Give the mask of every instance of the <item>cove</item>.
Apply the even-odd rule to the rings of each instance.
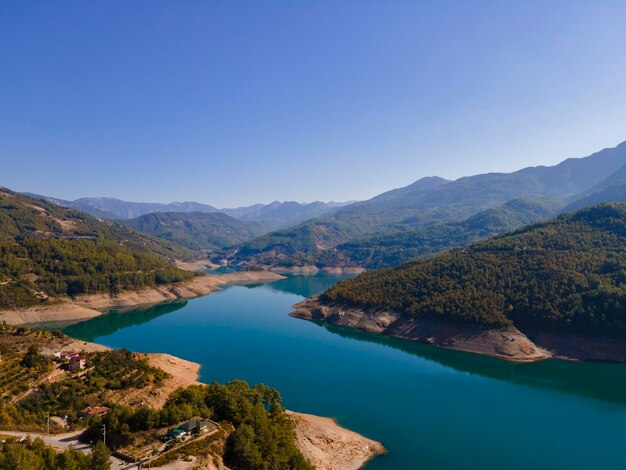
[[[551,360],[530,364],[517,364],[461,352],[445,350],[414,342],[392,339],[345,328],[290,318],[291,305],[334,284],[341,276],[312,276],[294,276],[270,284],[231,286],[205,297],[142,308],[110,310],[107,314],[66,327],[63,331],[76,338],[136,351],[169,353],[201,364],[201,382],[223,382],[238,378],[253,383],[263,382],[280,390],[286,408],[336,418],[340,424],[384,444],[389,453],[368,463],[367,469],[409,469],[540,468],[563,469],[622,468],[626,457],[626,364],[582,363]]]

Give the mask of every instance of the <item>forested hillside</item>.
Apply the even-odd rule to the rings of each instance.
[[[46,301],[51,297],[89,293],[116,293],[122,290],[180,281],[192,277],[190,273],[174,268],[169,263],[170,259],[192,257],[193,253],[169,242],[152,238],[116,224],[102,222],[88,215],[41,200],[17,194],[6,189],[0,189],[0,308],[34,305]]]
[[[255,222],[242,222],[222,213],[185,212],[164,212],[147,214],[130,220],[118,220],[119,223],[137,230],[159,238],[165,239],[189,249],[196,250],[210,250],[247,241],[264,234],[269,231],[263,224]]]
[[[513,324],[519,328],[543,328],[621,336],[626,337],[626,204],[600,204],[504,235],[427,259],[411,262],[396,268],[367,272],[352,280],[341,282],[322,295],[325,302],[393,309],[417,316],[438,316],[454,320],[501,326]]]

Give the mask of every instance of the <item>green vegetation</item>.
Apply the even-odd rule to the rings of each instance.
[[[263,224],[255,222],[242,222],[222,213],[193,212],[189,213],[177,212],[165,212],[148,214],[129,220],[119,220],[119,223],[150,235],[167,240],[192,250],[212,250],[250,240],[267,232]]]
[[[31,344],[22,359],[21,364],[22,367],[29,369],[45,370],[50,366],[51,362],[50,358],[41,354],[40,354],[38,345]]]
[[[190,441],[172,449],[150,462],[150,467],[154,468],[191,456],[195,456],[214,457],[223,455],[223,443],[227,436],[227,432],[225,428],[233,429],[223,423],[217,432],[206,437]]]
[[[100,439],[102,424],[106,424],[108,445],[114,448],[127,444],[133,433],[155,428],[172,426],[196,416],[231,423],[235,429],[227,438],[224,459],[226,465],[234,469],[312,469],[294,444],[295,435],[292,424],[281,405],[281,398],[277,391],[261,384],[250,387],[246,382],[236,380],[226,384],[196,385],[185,388],[172,393],[164,407],[159,410],[143,407],[135,409],[118,406],[113,407],[105,417],[92,418],[90,427],[83,436],[85,440]]]
[[[467,321],[499,326],[514,325],[520,328],[546,328],[621,336],[626,335],[626,204],[602,204],[472,245],[464,250],[457,250],[427,259],[411,262],[396,268],[367,272],[354,279],[337,284],[322,295],[323,301],[393,309],[412,315],[438,315],[452,320]]]
[[[35,413],[48,412],[54,415],[68,416],[73,420],[77,419],[81,410],[89,406],[100,405],[105,401],[105,391],[117,391],[143,388],[153,384],[157,385],[170,376],[160,369],[149,365],[146,359],[135,353],[123,349],[87,354],[86,374],[77,377],[73,376],[59,382],[40,384],[37,389],[18,403],[18,409],[31,414]]]
[[[2,323],[0,327],[0,352],[1,356],[0,367],[0,398],[3,403],[9,403],[16,397],[27,390],[30,384],[37,382],[50,372],[53,366],[50,358],[40,353],[38,343],[46,341],[54,340],[54,335],[49,332],[22,327],[12,327]]]
[[[93,454],[87,455],[77,450],[72,449],[61,452],[55,451],[52,447],[46,446],[40,438],[26,444],[13,441],[8,441],[0,446],[0,468],[8,470],[29,470],[33,469],[42,470],[110,470],[110,462],[108,458],[108,450],[103,446],[95,446]]]
[[[47,297],[99,293],[116,294],[123,290],[181,281],[191,278],[192,274],[172,267],[168,260],[175,257],[189,257],[189,252],[168,242],[155,239],[118,225],[100,221],[90,216],[43,201],[24,196],[2,189],[0,193],[0,308],[12,308],[34,305],[47,301]]]

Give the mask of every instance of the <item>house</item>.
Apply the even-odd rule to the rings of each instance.
[[[35,294],[34,295],[40,299],[45,301],[49,300],[49,296],[44,292],[42,291],[37,291],[33,293]]]
[[[102,417],[106,415],[108,413],[109,409],[108,407],[102,406],[95,406],[91,407],[88,407],[82,410],[80,413],[81,416],[87,418],[87,417],[96,416]]]
[[[85,356],[77,355],[76,356],[72,356],[69,360],[67,366],[68,366],[68,370],[72,372],[84,369],[86,361],[86,360]]]
[[[199,434],[204,432],[209,429],[209,423],[198,418],[193,418],[185,422],[180,425],[179,428],[184,430],[189,434]]]

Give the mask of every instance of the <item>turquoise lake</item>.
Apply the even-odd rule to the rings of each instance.
[[[525,469],[529,468],[572,469],[626,468],[626,364],[580,363],[552,360],[529,364],[514,364],[487,357],[435,348],[424,344],[386,338],[339,327],[318,324],[288,317],[291,305],[334,284],[340,276],[296,276],[264,285],[230,286],[206,297],[123,311],[113,310],[102,316],[64,328],[72,336],[113,347],[145,352],[165,352],[202,364],[201,380],[223,382],[238,378],[270,385],[280,390],[286,408],[336,418],[340,424],[383,443],[389,454],[373,459],[367,469]]]

